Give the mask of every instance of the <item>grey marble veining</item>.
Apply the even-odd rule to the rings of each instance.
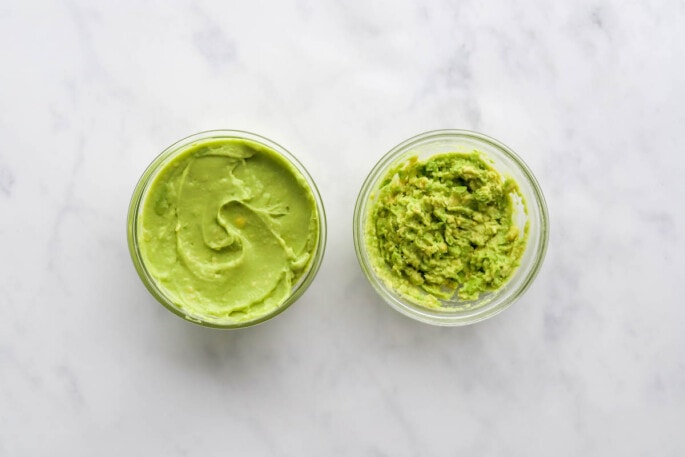
[[[73,1],[5,2],[0,5],[0,331],[0,456],[245,455],[255,456],[632,455],[678,456],[685,454],[685,306],[679,286],[685,283],[684,157],[685,93],[685,4],[681,1],[626,2],[444,1],[348,2],[291,0],[281,2],[147,1],[96,2]],[[292,308],[271,322],[244,331],[222,332],[195,327],[166,312],[142,287],[129,258],[125,235],[128,200],[141,173],[158,152],[184,135],[211,128],[245,129],[269,136],[295,153],[313,175],[322,193],[328,216],[329,240],[323,266],[314,284]],[[390,147],[419,132],[441,128],[473,128],[498,138],[518,152],[534,171],[546,195],[551,221],[549,253],[536,282],[518,303],[498,317],[465,329],[434,328],[414,322],[389,309],[374,293],[358,267],[352,245],[351,217],[356,194],[370,168]]]

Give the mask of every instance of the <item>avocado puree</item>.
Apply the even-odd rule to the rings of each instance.
[[[208,139],[189,146],[166,163],[152,179],[144,198],[138,225],[140,250],[145,266],[157,285],[171,301],[191,319],[218,324],[249,322],[269,314],[283,304],[311,261],[317,243],[319,221],[315,201],[309,186],[299,171],[278,153],[258,143],[239,139]]]
[[[477,300],[482,293],[497,289],[503,285],[516,269],[526,245],[527,228],[521,233],[514,220],[515,208],[514,195],[525,205],[516,182],[510,178],[504,179],[490,164],[489,160],[479,151],[467,153],[447,152],[422,160],[414,157],[389,170],[381,182],[367,220],[366,237],[372,264],[383,281],[393,290],[425,307],[441,308],[440,299]]]

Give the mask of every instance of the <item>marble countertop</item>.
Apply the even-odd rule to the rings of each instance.
[[[92,2],[76,0],[26,2],[9,0],[0,9],[0,456],[240,455],[245,456],[500,456],[685,456],[685,301],[677,288],[685,283],[685,135],[685,2],[673,0],[636,2],[434,1],[353,2],[290,0],[277,2],[145,1]],[[181,320],[156,303],[137,278],[126,247],[126,210],[134,185],[149,162],[167,145],[193,132],[216,128],[242,129],[264,134],[294,151],[317,181],[328,213],[329,241],[318,279],[294,306],[267,324],[240,331],[212,331]],[[519,153],[537,175],[548,201],[552,233],[546,260],[535,283],[517,304],[491,320],[466,328],[440,328],[414,322],[391,309],[376,296],[360,270],[353,249],[351,220],[356,194],[372,165],[391,147],[416,133],[439,128],[470,128],[498,138]]]

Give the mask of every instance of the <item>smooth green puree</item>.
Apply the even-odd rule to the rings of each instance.
[[[145,196],[140,215],[138,228],[140,249],[144,264],[157,285],[176,306],[191,318],[218,324],[249,322],[269,314],[282,305],[310,263],[317,245],[319,221],[315,201],[309,186],[299,171],[278,153],[260,144],[241,139],[212,139],[192,144],[171,160],[153,177]]]
[[[482,293],[498,289],[505,283],[518,266],[526,245],[527,225],[522,234],[515,222],[516,204],[513,198],[518,197],[521,205],[526,205],[516,183],[512,178],[503,178],[482,153],[475,151],[469,153],[450,152],[436,155],[424,160],[414,157],[388,171],[378,188],[367,219],[366,237],[369,256],[376,272],[389,287],[420,305],[432,308],[442,308],[439,299],[477,300]]]

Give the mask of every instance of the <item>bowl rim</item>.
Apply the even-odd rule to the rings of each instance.
[[[139,277],[152,296],[168,310],[187,321],[206,327],[220,329],[231,329],[251,327],[276,317],[290,307],[309,287],[318,273],[325,253],[327,237],[327,221],[322,198],[314,180],[305,167],[289,150],[272,140],[261,135],[249,131],[229,129],[215,129],[201,131],[184,137],[162,150],[150,163],[142,174],[133,190],[127,213],[127,238],[130,255]],[[306,270],[285,301],[271,312],[250,321],[235,323],[220,323],[203,320],[196,316],[190,315],[173,304],[149,273],[146,267],[139,249],[138,236],[138,223],[139,211],[146,195],[149,185],[162,167],[177,155],[182,153],[195,142],[213,139],[238,139],[251,141],[267,148],[278,154],[296,169],[308,185],[315,203],[318,219],[318,237],[313,256]]]
[[[385,302],[397,311],[420,322],[441,326],[461,326],[473,324],[495,316],[509,307],[528,290],[540,270],[546,254],[549,238],[549,218],[547,204],[538,181],[526,163],[510,148],[503,143],[483,133],[462,129],[441,129],[422,132],[403,141],[392,148],[378,160],[365,179],[358,194],[354,209],[353,226],[353,236],[356,255],[361,268],[368,281]],[[468,314],[444,313],[416,304],[392,291],[376,273],[367,255],[365,243],[365,224],[370,198],[373,191],[377,189],[378,183],[392,165],[396,164],[402,155],[411,152],[411,149],[424,143],[438,139],[456,140],[465,138],[485,143],[501,152],[517,166],[525,177],[533,191],[534,201],[525,203],[536,205],[540,225],[538,246],[532,261],[533,264],[521,284],[495,306],[484,306],[473,310]]]

